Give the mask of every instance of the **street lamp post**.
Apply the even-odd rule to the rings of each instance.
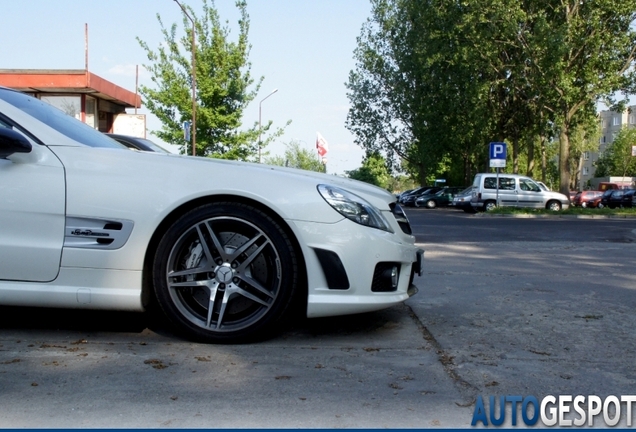
[[[192,24],[192,49],[191,47],[192,55],[192,72],[191,70],[192,78],[192,123],[191,128],[192,150],[192,155],[196,157],[196,80],[195,57],[195,51],[196,47],[195,42],[195,22],[190,16],[187,11],[184,7],[178,0],[174,0],[180,7],[185,15],[189,19]]]
[[[278,89],[274,89],[274,90],[259,102],[259,134],[258,145],[259,163],[262,163],[261,150],[262,146],[261,137],[262,130],[261,123],[261,115],[262,111],[261,106],[262,102],[272,95],[278,91]]]

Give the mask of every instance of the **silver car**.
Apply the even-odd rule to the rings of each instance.
[[[524,208],[547,209],[554,211],[558,211],[569,208],[569,198],[560,193],[545,190],[534,180],[526,176],[511,174],[480,173],[475,175],[473,183],[473,191],[471,205],[477,210],[489,211],[499,206],[520,207]]]

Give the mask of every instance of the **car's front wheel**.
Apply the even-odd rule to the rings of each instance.
[[[560,211],[562,207],[561,203],[557,201],[552,200],[547,203],[546,208],[551,211]]]
[[[262,337],[275,328],[285,316],[298,282],[298,265],[295,251],[288,236],[278,223],[262,211],[249,205],[226,202],[200,206],[188,212],[173,223],[159,243],[153,262],[153,280],[157,302],[169,320],[178,331],[193,339],[208,342],[237,342]]]
[[[497,206],[495,201],[486,201],[484,204],[483,209],[484,207],[484,211],[488,212],[494,210]]]
[[[430,209],[434,209],[436,206],[436,201],[431,199],[426,202],[426,207]]]

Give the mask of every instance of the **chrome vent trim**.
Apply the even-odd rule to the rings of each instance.
[[[125,220],[92,218],[80,217],[67,217],[65,231],[64,247],[109,250],[119,249],[126,243],[132,232],[134,224],[133,221]]]

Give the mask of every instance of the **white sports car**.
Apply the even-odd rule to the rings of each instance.
[[[301,311],[311,318],[379,310],[402,302],[415,292],[413,275],[421,272],[422,251],[416,247],[406,215],[388,192],[367,184],[333,176],[264,165],[129,150],[81,122],[42,101],[13,90],[0,87],[0,305],[142,311],[155,308],[184,336],[204,342],[231,342],[251,340],[279,327],[293,311]]]

